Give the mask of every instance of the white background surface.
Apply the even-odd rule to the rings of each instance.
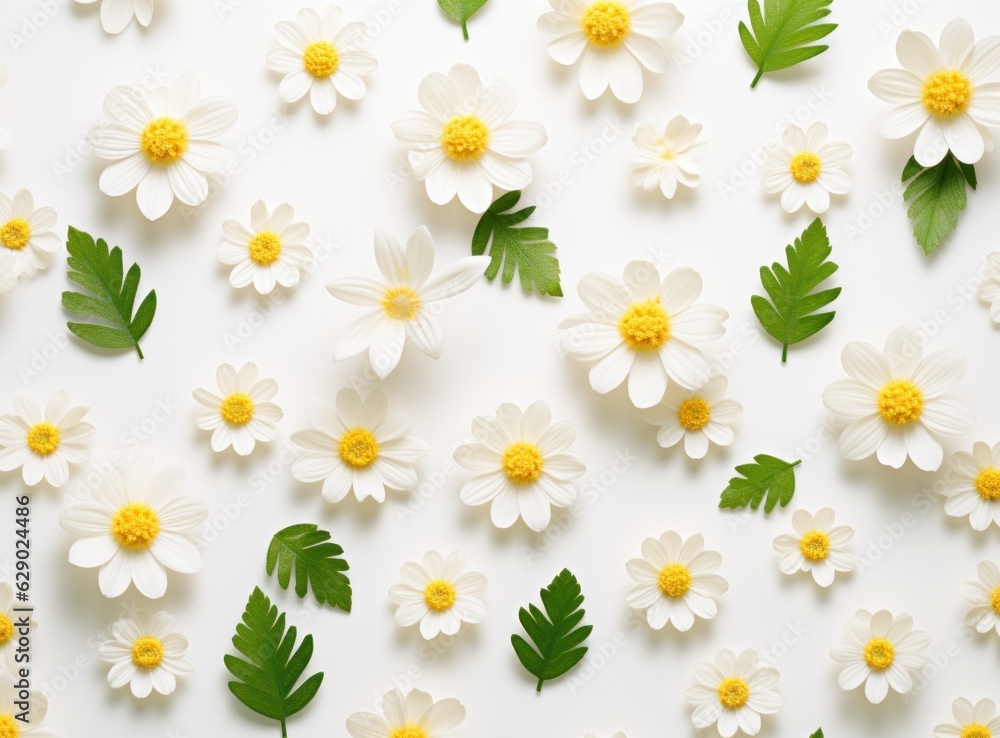
[[[290,724],[290,736],[345,736],[344,720],[395,683],[461,699],[469,709],[463,736],[607,737],[621,729],[631,738],[696,735],[683,696],[695,665],[724,647],[767,649],[780,673],[784,709],[765,720],[762,735],[803,738],[822,725],[830,738],[928,736],[958,696],[998,698],[1000,637],[960,634],[966,606],[958,590],[982,558],[1000,559],[996,527],[982,535],[947,517],[929,490],[937,475],[841,461],[820,399],[823,387],[840,376],[839,351],[851,339],[877,344],[903,321],[925,326],[933,348],[961,348],[971,364],[956,396],[975,407],[979,421],[971,436],[949,442],[948,451],[998,439],[997,331],[972,293],[985,255],[995,249],[1000,171],[994,154],[977,166],[980,186],[953,237],[930,259],[920,254],[895,186],[912,143],[881,140],[876,124],[889,110],[864,87],[873,71],[895,65],[894,39],[903,26],[937,33],[957,13],[971,20],[979,37],[1000,32],[1000,13],[992,0],[836,2],[832,48],[820,58],[747,89],[754,72],[736,37],[743,2],[679,2],[687,20],[672,44],[675,63],[666,75],[647,76],[644,97],[634,107],[582,98],[575,73],[551,62],[534,21],[548,6],[543,0],[493,0],[470,23],[471,42],[427,0],[344,2],[350,16],[381,20],[369,46],[381,61],[366,98],[323,121],[304,104],[281,113],[276,78],[263,65],[276,21],[295,16],[293,3],[163,0],[148,30],[133,25],[117,38],[103,34],[95,6],[16,0],[4,4],[1,47],[12,77],[0,94],[0,124],[12,131],[16,145],[0,157],[0,192],[25,186],[58,211],[60,231],[70,223],[120,245],[143,268],[142,290],[157,289],[159,310],[144,343],[145,362],[128,353],[105,356],[63,336],[64,260],[0,300],[0,410],[10,411],[13,392],[24,387],[43,399],[62,387],[92,409],[94,462],[142,450],[187,466],[187,491],[207,498],[218,530],[207,529],[202,573],[171,576],[167,597],[152,604],[131,592],[112,602],[98,592],[96,571],[76,570],[65,561],[71,538],[59,529],[60,493],[40,487],[33,495],[36,680],[58,690],[48,723],[66,736],[274,737],[278,726],[255,717],[228,694],[222,658],[251,589],[259,584],[317,644],[311,668],[327,672],[320,696]],[[439,266],[466,254],[476,218],[457,205],[432,206],[419,183],[392,180],[404,157],[388,126],[398,113],[415,107],[419,79],[462,60],[522,86],[519,116],[544,122],[550,142],[533,160],[536,180],[523,199],[534,202],[560,176],[570,184],[534,216],[558,244],[566,299],[548,301],[483,282],[444,314],[445,352],[437,364],[410,349],[385,385],[393,409],[407,411],[433,450],[422,465],[421,500],[327,506],[315,486],[297,484],[287,471],[286,438],[306,423],[304,405],[363,375],[364,358],[334,364],[331,347],[359,310],[331,299],[323,285],[337,275],[375,274],[371,234],[378,223],[402,236],[427,223],[436,238]],[[622,389],[604,397],[590,391],[584,367],[563,359],[556,349],[557,322],[581,309],[574,285],[589,270],[618,274],[629,259],[651,257],[667,268],[690,264],[705,276],[704,299],[729,309],[728,334],[715,348],[745,413],[734,446],[693,464],[677,449],[663,451]],[[98,192],[99,160],[70,154],[100,117],[101,100],[114,84],[139,85],[151,69],[172,76],[190,68],[199,74],[204,94],[226,94],[238,104],[241,118],[228,138],[240,170],[198,213],[145,222],[130,195],[113,201]],[[853,191],[827,214],[842,293],[835,323],[780,364],[780,347],[760,332],[749,306],[760,265],[772,262],[812,216],[788,216],[761,191],[752,152],[795,115],[828,122],[832,135],[853,145]],[[589,466],[577,511],[560,515],[546,535],[493,529],[486,508],[466,508],[457,499],[465,474],[449,467],[452,449],[468,435],[472,418],[507,400],[523,406],[540,397],[579,427],[576,449]],[[725,557],[721,572],[731,583],[717,618],[686,633],[652,631],[628,617],[625,560],[638,555],[640,541],[670,528],[703,535]],[[858,608],[910,611],[948,663],[906,703],[894,694],[878,707],[838,688],[828,648],[841,637],[841,622]],[[265,300],[232,289],[215,255],[223,219],[248,220],[250,204],[289,201],[314,231],[309,243],[325,258],[296,291]],[[415,629],[399,630],[386,594],[404,561],[460,547],[489,579],[487,622],[447,644],[428,647]],[[169,609],[189,638],[196,671],[172,697],[141,702],[109,689],[95,650],[106,626],[132,601],[146,612]],[[538,694],[508,645],[518,612],[564,565],[576,572],[585,590],[593,662]],[[213,384],[216,365],[249,360],[280,384],[279,440],[246,459],[211,453],[208,434],[195,429],[192,389]],[[320,523],[345,547],[356,598],[352,615],[304,605],[263,576],[268,536],[297,521]],[[627,186],[629,138],[635,123],[676,113],[704,123],[706,176],[698,189],[669,202]],[[770,540],[789,529],[792,509],[827,506],[857,530],[855,552],[879,561],[821,592],[807,575],[782,576]],[[718,511],[716,501],[734,466],[761,452],[802,459],[794,503],[770,516]],[[0,478],[5,522],[10,520],[21,479],[13,473]],[[742,166],[750,176],[727,197],[718,189]],[[0,534],[0,561],[13,558],[12,522]],[[92,467],[76,469],[64,495],[83,483]],[[634,459],[622,474],[609,471],[620,454]],[[602,643],[619,642],[611,659],[596,658]],[[37,32],[15,50],[8,33],[25,34]]]

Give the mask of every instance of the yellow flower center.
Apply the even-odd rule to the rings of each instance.
[[[889,668],[892,664],[894,660],[894,648],[893,644],[882,638],[874,638],[867,643],[864,650],[864,657],[869,667],[873,669],[882,670]]]
[[[404,727],[396,728],[389,734],[389,738],[428,738],[428,735],[424,729],[416,726],[406,726]]]
[[[991,606],[996,613],[1000,616],[1000,585],[992,591],[990,601]]]
[[[282,251],[282,243],[278,234],[271,231],[263,231],[254,235],[249,243],[249,253],[251,260],[260,265],[268,265],[278,260]]]
[[[10,641],[14,633],[14,628],[12,620],[5,613],[0,613],[0,646],[4,645]]]
[[[20,734],[20,729],[14,717],[9,714],[0,714],[0,738],[19,738]]]
[[[131,549],[147,549],[158,535],[160,528],[159,516],[149,505],[142,503],[129,503],[118,510],[111,523],[111,531],[121,546]]]
[[[448,610],[455,603],[456,597],[456,592],[452,584],[444,580],[435,580],[428,583],[425,588],[424,597],[425,601],[429,608],[437,612]]]
[[[813,530],[806,533],[800,540],[800,550],[805,558],[812,561],[816,561],[825,559],[829,553],[830,545],[830,541],[827,534],[818,530]]]
[[[337,70],[340,60],[339,55],[334,45],[326,41],[317,41],[308,45],[304,51],[303,58],[304,69],[316,78],[328,78]]]
[[[142,132],[140,142],[141,148],[151,162],[162,164],[168,164],[173,162],[184,154],[188,145],[188,133],[184,124],[180,121],[172,118],[164,117],[151,121]]]
[[[718,694],[720,703],[725,707],[731,709],[736,709],[742,707],[749,700],[749,688],[747,683],[743,680],[739,678],[727,678],[721,682],[718,688]]]
[[[966,726],[961,730],[960,738],[992,738],[992,733],[986,726],[974,723]]]
[[[682,403],[679,409],[678,414],[679,423],[686,429],[692,431],[697,431],[707,425],[711,416],[709,404],[704,400],[699,398],[687,399]]]
[[[409,287],[394,287],[388,289],[383,293],[382,304],[383,309],[389,318],[397,320],[410,320],[414,319],[423,306],[418,294]]]
[[[881,389],[878,396],[878,411],[885,420],[897,425],[903,425],[918,420],[921,416],[924,405],[923,394],[913,383],[907,380],[892,380]]]
[[[151,669],[160,665],[164,657],[164,648],[162,642],[157,638],[150,636],[144,636],[134,642],[132,650],[132,661],[138,667],[146,669]]]
[[[60,430],[53,424],[46,422],[42,422],[30,428],[27,435],[27,445],[33,452],[39,455],[46,456],[54,452],[59,446],[61,438]]]
[[[790,165],[790,171],[793,177],[797,182],[805,184],[816,180],[820,174],[822,167],[821,161],[818,156],[810,152],[801,152],[793,156]]]
[[[372,463],[379,456],[379,445],[374,435],[368,430],[361,428],[355,428],[347,431],[341,438],[339,442],[339,453],[344,462],[355,468],[363,468]]]
[[[980,497],[985,500],[996,500],[1000,499],[1000,469],[994,468],[985,468],[980,471],[975,480],[975,487]]]
[[[590,43],[598,46],[607,47],[615,46],[627,36],[631,26],[630,14],[626,4],[617,0],[598,0],[587,6],[581,19],[581,28]]]
[[[476,160],[486,151],[490,141],[490,131],[482,119],[474,115],[459,115],[454,117],[445,124],[441,134],[441,141],[445,154],[452,159],[462,161]]]
[[[974,89],[969,79],[962,72],[955,70],[946,70],[933,73],[924,80],[922,91],[922,100],[926,109],[932,113],[944,116],[954,116],[965,111],[974,93]]]
[[[11,250],[20,250],[26,247],[32,235],[32,231],[28,222],[21,218],[13,218],[4,223],[0,228],[0,242],[7,248]]]
[[[676,563],[666,565],[660,572],[657,579],[657,584],[660,590],[664,595],[674,598],[681,597],[687,593],[690,588],[692,582],[692,578],[690,572],[686,566]]]
[[[518,441],[509,446],[505,451],[502,458],[503,467],[509,479],[517,483],[526,483],[534,481],[540,477],[544,464],[544,458],[539,448],[533,443],[522,441]]]
[[[236,425],[244,425],[252,419],[255,407],[252,398],[244,393],[238,392],[230,395],[224,399],[220,407],[220,414],[228,423]]]
[[[632,305],[621,317],[618,324],[619,332],[627,346],[634,351],[657,350],[665,344],[670,336],[670,322],[667,314],[662,307],[658,297]]]

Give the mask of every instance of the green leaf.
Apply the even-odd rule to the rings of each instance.
[[[503,195],[494,202],[482,216],[473,234],[472,245],[472,255],[482,255],[489,244],[491,262],[485,273],[488,279],[494,280],[503,265],[502,280],[504,284],[510,284],[517,270],[523,291],[529,294],[533,288],[543,295],[562,297],[559,262],[553,254],[556,249],[555,244],[548,240],[548,229],[539,227],[512,227],[526,220],[535,211],[535,206],[530,206],[513,213],[506,212],[516,205],[520,198],[522,191],[513,191]]]
[[[228,682],[229,689],[239,701],[254,712],[280,722],[283,737],[287,735],[286,720],[304,708],[315,696],[323,680],[324,673],[320,672],[308,677],[297,689],[293,688],[305,670],[313,654],[313,640],[311,635],[306,635],[296,651],[296,627],[285,628],[285,617],[259,588],[255,588],[249,599],[241,623],[237,625],[233,645],[246,659],[227,654],[223,657],[226,668],[237,680]]]
[[[831,0],[765,0],[763,14],[759,0],[747,0],[752,32],[742,20],[739,24],[739,34],[746,52],[758,67],[758,71],[750,86],[754,88],[764,73],[788,68],[818,55],[828,49],[828,45],[808,45],[829,35],[838,24],[817,22],[830,14]]]
[[[940,164],[924,169],[912,156],[904,168],[902,182],[910,181],[904,192],[904,200],[911,202],[907,213],[913,224],[913,234],[926,255],[932,253],[957,225],[960,212],[966,208],[967,202],[966,184],[975,190],[978,185],[973,165],[962,163],[949,151]]]
[[[475,12],[477,12],[488,0],[438,0],[439,5],[446,15],[461,23],[464,39],[469,40],[467,22]]]
[[[138,343],[151,324],[156,308],[156,294],[153,290],[144,298],[133,316],[133,310],[141,274],[139,266],[134,263],[123,277],[122,250],[118,246],[110,250],[103,239],[94,240],[89,234],[70,226],[68,233],[68,278],[92,294],[65,291],[62,295],[62,303],[69,313],[97,318],[111,324],[68,322],[67,327],[77,337],[98,347],[112,349],[136,349],[140,359],[145,358]]]
[[[818,729],[815,733],[810,736],[810,738],[824,738],[823,730],[822,729]]]
[[[794,468],[802,461],[788,462],[766,454],[761,454],[754,457],[754,463],[744,464],[736,467],[736,472],[742,476],[730,478],[728,485],[721,495],[719,508],[741,508],[749,505],[752,510],[757,510],[766,492],[767,497],[764,507],[765,513],[770,513],[778,503],[784,508],[794,496],[795,482]]]
[[[581,645],[592,631],[592,625],[578,626],[585,613],[581,606],[584,601],[580,586],[575,576],[568,569],[563,569],[546,589],[541,589],[540,593],[545,613],[533,604],[519,610],[519,621],[534,645],[534,649],[522,636],[512,634],[511,641],[516,655],[526,670],[538,679],[536,691],[540,692],[544,682],[565,674],[583,658],[588,649]]]
[[[277,567],[278,584],[284,589],[288,589],[294,568],[295,580],[295,594],[304,599],[310,586],[317,602],[350,612],[352,604],[352,591],[348,577],[341,572],[349,570],[349,564],[339,555],[343,553],[342,547],[329,541],[332,535],[313,524],[297,524],[285,528],[274,535],[268,548],[266,560],[266,574],[271,577]]]
[[[757,295],[751,297],[752,308],[764,329],[783,345],[782,362],[786,362],[789,345],[799,342],[815,334],[834,319],[835,311],[816,314],[817,310],[828,305],[838,297],[841,291],[839,287],[813,292],[816,287],[838,270],[838,264],[826,260],[832,251],[826,229],[818,217],[809,225],[800,238],[795,239],[794,245],[785,246],[787,268],[776,262],[769,268],[761,267],[760,273],[761,281],[771,301]]]

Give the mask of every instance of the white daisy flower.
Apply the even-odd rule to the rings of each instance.
[[[0,670],[0,736],[16,738],[54,738],[57,734],[43,726],[48,707],[48,701],[45,695],[37,690],[29,690],[27,699],[30,723],[21,722],[15,715],[24,711],[15,705],[15,700],[23,700],[23,690],[15,690],[13,674]]]
[[[53,487],[61,487],[69,480],[69,464],[85,463],[90,457],[89,445],[94,433],[94,425],[81,421],[89,411],[88,407],[71,405],[68,393],[61,391],[52,396],[43,409],[30,394],[20,391],[14,395],[14,414],[6,414],[0,417],[0,471],[10,471],[21,468],[24,484],[35,487],[43,478]]]
[[[428,453],[430,447],[426,442],[407,433],[412,422],[405,413],[388,413],[388,398],[381,389],[372,389],[363,401],[354,389],[345,388],[338,393],[335,405],[316,398],[307,404],[306,411],[313,428],[292,433],[291,441],[303,449],[293,463],[291,469],[292,476],[302,482],[323,482],[322,496],[330,503],[340,502],[352,489],[359,502],[369,497],[380,503],[384,501],[387,488],[404,491],[412,489],[417,481],[416,462]]]
[[[990,304],[990,317],[994,323],[1000,324],[1000,252],[993,252],[986,257],[986,265],[989,275],[978,284],[977,294],[980,300]]]
[[[780,676],[774,668],[759,666],[759,655],[751,648],[737,655],[725,649],[718,652],[713,662],[702,662],[696,669],[694,675],[695,684],[686,690],[685,699],[695,709],[692,716],[693,725],[700,730],[715,724],[722,738],[728,738],[740,730],[749,735],[756,735],[761,727],[761,715],[775,714],[784,703],[775,689]]]
[[[824,123],[815,122],[806,130],[792,123],[784,129],[782,145],[764,148],[766,158],[763,170],[762,183],[763,190],[770,194],[781,193],[781,206],[787,213],[794,213],[804,205],[817,214],[823,214],[830,208],[830,194],[843,195],[851,189],[851,177],[843,170],[853,154],[851,147],[842,141],[828,141],[828,128]]]
[[[560,324],[562,349],[572,358],[592,363],[589,376],[592,389],[602,394],[612,391],[628,378],[629,397],[637,408],[649,408],[661,401],[667,388],[668,377],[685,388],[696,389],[709,382],[710,366],[700,347],[722,336],[728,313],[719,306],[695,303],[702,291],[702,277],[691,268],[676,268],[660,281],[658,269],[649,261],[633,261],[625,266],[623,284],[606,274],[592,273],[584,276],[578,286],[579,296],[590,312],[572,317]]]
[[[118,34],[126,28],[134,17],[142,27],[149,27],[154,11],[154,0],[75,0],[82,4],[91,4],[95,2],[101,2],[100,13],[102,26],[105,32],[112,34]]]
[[[531,530],[539,532],[547,527],[551,518],[551,506],[568,507],[576,501],[577,491],[571,482],[585,472],[586,466],[577,456],[567,453],[576,437],[575,427],[568,420],[553,424],[549,407],[544,401],[536,401],[524,411],[509,402],[500,405],[494,417],[481,416],[474,419],[472,425],[473,434],[478,443],[459,446],[454,453],[455,461],[463,468],[476,472],[476,476],[463,485],[459,498],[467,505],[476,506],[491,502],[491,520],[497,528],[510,528],[520,516]]]
[[[985,531],[992,522],[1000,527],[1000,442],[991,447],[984,442],[976,442],[971,453],[961,451],[953,453],[949,461],[951,469],[942,481],[941,493],[946,499],[944,509],[946,514],[953,517],[968,517],[973,530]]]
[[[405,249],[394,235],[378,227],[375,232],[375,259],[384,281],[358,277],[338,279],[326,288],[335,297],[345,302],[370,309],[341,336],[334,350],[334,359],[340,361],[367,351],[371,367],[380,379],[384,379],[397,367],[406,343],[414,344],[419,350],[434,359],[439,357],[443,341],[440,324],[435,316],[445,302],[467,290],[481,278],[490,262],[490,257],[486,255],[461,258],[430,280],[434,259],[434,247],[431,233],[422,225],[409,237]]]
[[[209,508],[202,499],[192,496],[179,496],[183,483],[183,469],[175,463],[158,470],[149,456],[139,456],[123,476],[116,468],[94,493],[92,499],[64,510],[60,516],[60,527],[79,538],[69,550],[69,563],[82,568],[100,567],[99,582],[101,593],[110,598],[119,597],[133,583],[141,594],[151,599],[163,597],[167,587],[167,569],[188,575],[201,570],[202,558],[190,539],[208,516]]]
[[[194,666],[186,656],[188,641],[186,637],[174,631],[174,617],[165,611],[154,614],[147,625],[130,618],[123,618],[110,625],[111,637],[98,647],[98,655],[104,663],[111,665],[107,680],[110,688],[117,689],[129,684],[133,695],[140,699],[148,697],[153,690],[162,695],[171,695],[176,687],[176,678],[191,675]]]
[[[987,633],[994,629],[1000,636],[1000,569],[994,562],[984,561],[978,565],[977,572],[980,581],[965,582],[962,586],[963,597],[974,607],[968,611],[967,620],[970,624],[974,623],[978,633]]]
[[[232,287],[241,288],[252,284],[259,294],[269,294],[277,284],[287,288],[295,287],[300,282],[300,271],[308,268],[313,262],[312,252],[303,244],[310,231],[308,224],[293,221],[295,211],[286,203],[279,204],[271,214],[263,200],[259,200],[251,207],[251,225],[249,229],[237,221],[229,219],[223,223],[224,242],[219,246],[218,255],[221,262],[235,266],[230,275]]]
[[[487,586],[486,576],[474,571],[466,572],[467,558],[461,551],[455,551],[445,559],[436,551],[428,551],[423,558],[422,565],[415,562],[406,562],[401,569],[402,582],[393,585],[389,591],[390,600],[398,606],[395,617],[398,626],[407,627],[419,623],[421,636],[428,641],[442,633],[449,636],[457,634],[463,623],[476,624],[483,622],[488,611],[481,597]]]
[[[659,445],[664,448],[672,447],[683,439],[685,452],[691,459],[700,459],[705,456],[712,442],[720,446],[729,446],[734,440],[733,424],[742,414],[742,405],[734,400],[723,399],[729,382],[723,377],[716,377],[699,389],[691,390],[682,387],[675,383],[669,383],[662,403],[646,413],[647,422],[661,427],[656,435]]]
[[[556,36],[547,46],[551,58],[561,65],[573,65],[582,57],[579,75],[581,88],[586,99],[595,100],[610,87],[615,97],[626,103],[638,102],[643,90],[643,67],[654,73],[665,72],[669,64],[664,44],[681,26],[684,17],[672,3],[649,0],[549,0],[554,10],[541,15],[537,24],[539,31]]]
[[[649,193],[658,188],[667,199],[673,198],[679,185],[689,188],[698,187],[700,175],[706,170],[697,160],[698,149],[704,144],[695,142],[702,131],[702,124],[690,123],[686,117],[678,115],[669,120],[655,119],[652,123],[639,125],[632,139],[635,149],[627,159],[633,167],[629,182]]]
[[[878,71],[868,82],[869,90],[881,100],[897,106],[880,125],[880,132],[885,138],[898,139],[919,131],[914,148],[914,157],[924,168],[940,163],[949,149],[962,162],[973,164],[979,161],[985,151],[992,149],[992,141],[988,128],[1000,126],[1000,83],[986,81],[1000,69],[1000,38],[993,36],[975,42],[973,29],[966,20],[957,17],[943,29],[938,47],[923,33],[904,29],[897,38],[896,53],[903,68]]]
[[[953,702],[953,715],[957,724],[946,723],[937,725],[933,733],[934,738],[995,738],[1000,735],[1000,717],[996,717],[996,705],[992,699],[981,699],[975,705],[969,700],[962,697]]]
[[[255,363],[249,361],[238,370],[225,362],[218,367],[216,377],[220,395],[201,388],[193,392],[194,400],[209,410],[196,415],[196,424],[200,429],[213,431],[211,442],[213,451],[219,453],[232,446],[238,455],[247,456],[253,452],[256,442],[271,442],[275,436],[275,425],[284,415],[279,406],[270,401],[277,395],[278,385],[273,379],[259,378],[258,369]]]
[[[49,206],[35,208],[32,192],[21,188],[12,199],[0,192],[0,251],[13,258],[12,270],[14,278],[33,276],[37,271],[47,268],[50,262],[50,255],[59,251],[63,245],[61,240],[52,230],[57,218],[56,212]]]
[[[0,151],[6,150],[12,143],[10,135],[4,128],[0,128]],[[8,79],[8,68],[4,65],[0,65],[0,90],[4,87]]]
[[[849,572],[855,569],[855,557],[847,547],[855,532],[847,525],[834,526],[835,514],[831,508],[822,508],[814,515],[804,510],[796,510],[792,518],[792,525],[796,535],[782,534],[773,540],[773,549],[780,554],[779,567],[784,574],[790,575],[800,571],[811,572],[814,580],[820,587],[828,587],[833,583],[836,572]]]
[[[850,422],[840,435],[840,449],[845,458],[852,460],[864,459],[877,452],[879,463],[899,469],[909,457],[918,468],[927,471],[937,471],[943,459],[943,447],[936,436],[960,436],[971,430],[975,423],[975,416],[959,402],[941,397],[965,375],[967,363],[958,351],[939,350],[923,358],[922,343],[912,327],[902,326],[889,335],[882,353],[868,343],[853,342],[846,345],[842,353],[842,364],[850,378],[833,382],[823,393],[823,402],[831,412]]]
[[[332,113],[336,106],[339,94],[350,100],[358,100],[366,94],[366,87],[363,76],[374,72],[379,64],[374,56],[360,48],[366,26],[361,22],[346,22],[343,10],[336,5],[327,5],[319,12],[311,8],[303,8],[297,13],[296,22],[280,21],[275,28],[279,44],[268,52],[266,59],[268,67],[273,71],[284,75],[279,87],[279,96],[287,103],[297,102],[308,93],[313,109],[322,116]]]
[[[833,646],[830,653],[834,660],[847,666],[840,672],[838,683],[843,690],[850,691],[865,683],[865,697],[873,704],[882,703],[890,688],[901,694],[909,693],[913,687],[912,673],[922,668],[924,664],[922,653],[930,644],[932,638],[926,633],[912,629],[914,619],[906,613],[895,617],[888,610],[880,610],[873,615],[865,610],[858,610],[856,615],[846,620],[844,630],[848,639]]]
[[[634,609],[646,612],[646,619],[651,628],[660,630],[669,622],[679,631],[684,632],[690,629],[697,618],[711,620],[717,613],[716,598],[728,591],[728,582],[716,573],[722,562],[722,556],[716,551],[704,550],[704,537],[698,533],[685,541],[675,531],[666,531],[658,539],[646,538],[641,545],[642,558],[629,560],[625,566],[631,578],[638,583],[627,596],[627,604]]]
[[[27,619],[29,631],[33,633],[38,626],[33,614],[15,610],[15,608],[31,608],[30,603],[15,601],[13,588],[6,581],[0,581],[0,674],[6,669],[11,674],[16,673],[20,667],[19,663],[15,661],[19,644],[19,624],[23,624],[23,619]]]
[[[348,732],[352,738],[447,738],[465,721],[466,709],[457,699],[451,698],[434,701],[429,694],[417,689],[411,689],[405,697],[399,689],[393,688],[382,697],[381,713],[365,712],[355,713],[348,718],[346,724]]]
[[[116,162],[105,169],[100,178],[100,190],[111,197],[123,196],[135,189],[138,208],[148,220],[156,220],[167,212],[176,198],[187,206],[198,206],[209,197],[209,185],[205,173],[223,172],[231,158],[230,152],[214,139],[231,130],[238,116],[237,108],[231,101],[219,96],[202,98],[198,81],[192,72],[178,76],[169,87],[158,87],[146,92],[125,87],[115,87],[104,99],[104,112],[107,120],[89,134],[88,139],[98,157]]]

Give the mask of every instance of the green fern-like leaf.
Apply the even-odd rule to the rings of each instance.
[[[788,68],[818,55],[828,49],[828,45],[808,45],[829,35],[838,24],[817,22],[830,14],[831,0],[764,0],[763,12],[759,0],[748,0],[748,9],[752,32],[742,20],[739,24],[739,34],[746,52],[758,67],[758,71],[750,86],[754,88],[764,73]]]
[[[967,207],[967,184],[973,191],[978,187],[974,165],[962,163],[949,151],[940,163],[925,169],[912,156],[904,168],[902,182],[910,181],[904,192],[904,200],[909,201],[908,215],[912,222],[914,236],[926,255],[932,253],[957,225],[960,213]]]
[[[779,502],[783,508],[791,501],[795,490],[795,481],[794,468],[802,461],[788,462],[766,454],[761,454],[754,457],[754,462],[737,466],[735,470],[740,476],[731,478],[728,485],[721,495],[719,508],[741,508],[749,505],[752,510],[757,510],[767,494],[763,512],[770,513]]]
[[[818,729],[815,733],[810,736],[810,738],[824,738],[823,730],[822,729]]]
[[[269,577],[277,570],[278,583],[284,590],[289,588],[293,571],[295,575],[295,594],[304,599],[310,586],[317,602],[350,612],[352,604],[352,590],[348,577],[341,572],[349,570],[349,564],[339,555],[343,553],[342,547],[330,541],[331,535],[314,524],[297,524],[285,528],[274,535],[267,551],[266,572]]]

